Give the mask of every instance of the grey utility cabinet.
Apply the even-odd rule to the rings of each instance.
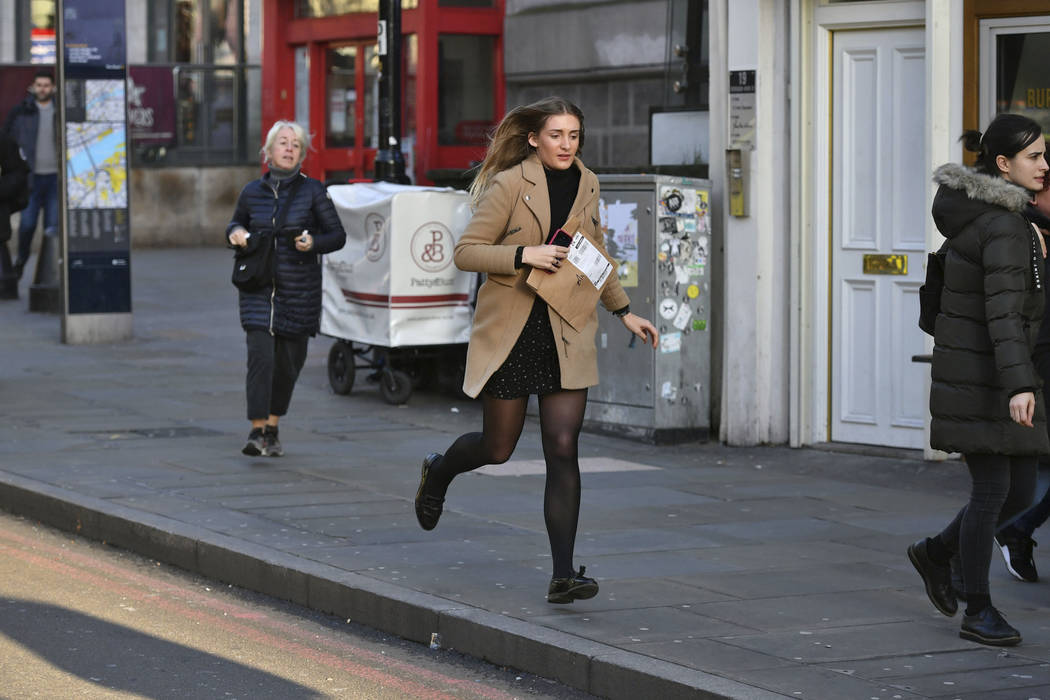
[[[660,344],[655,351],[634,340],[618,318],[601,312],[596,340],[600,383],[588,391],[587,428],[653,442],[664,443],[706,438],[710,425],[710,276],[709,257],[713,235],[709,213],[710,181],[661,175],[602,175],[600,212],[607,250],[619,265],[619,279],[631,299],[631,311],[650,319],[660,332]]]

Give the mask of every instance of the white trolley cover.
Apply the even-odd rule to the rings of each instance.
[[[386,347],[466,343],[469,339],[476,274],[459,271],[453,261],[454,247],[471,217],[468,193],[457,190],[398,185],[386,183],[336,185],[327,188],[348,236],[344,248],[323,257],[323,294],[321,333],[335,338]]]

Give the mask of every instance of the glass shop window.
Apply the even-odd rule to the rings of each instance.
[[[319,18],[337,16],[355,13],[378,13],[379,0],[296,0],[295,9],[295,15],[299,18]],[[418,5],[417,0],[402,0],[402,10],[415,9]]]
[[[1010,112],[1030,117],[1042,126],[1044,134],[1050,134],[1050,73],[1047,69],[1050,64],[1050,31],[1009,34],[1001,34],[996,37],[996,87],[995,104],[997,113]]]
[[[487,132],[495,125],[494,85],[495,81],[493,66],[496,38],[489,36],[447,34],[439,36],[439,96],[438,133],[440,145],[485,145]]]
[[[358,98],[356,86],[356,68],[358,49],[356,45],[328,49],[327,58],[328,71],[326,80],[327,118],[326,147],[330,148],[355,146],[356,137],[356,107]]]

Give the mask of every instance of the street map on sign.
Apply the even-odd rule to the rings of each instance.
[[[127,207],[126,130],[124,120],[125,101],[123,80],[88,80],[85,86],[85,122],[67,122],[67,195],[69,209],[106,209]]]
[[[69,207],[73,209],[96,209],[123,208],[127,206],[126,158],[126,141],[124,125],[121,121],[110,123],[67,123],[67,195]]]

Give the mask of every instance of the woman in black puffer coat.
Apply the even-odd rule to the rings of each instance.
[[[345,232],[324,185],[300,172],[300,166],[309,147],[309,135],[295,122],[277,121],[269,131],[262,151],[270,170],[266,174],[246,186],[240,194],[233,217],[226,230],[230,247],[245,246],[252,232],[272,228],[283,209],[285,223],[275,241],[275,270],[272,284],[253,292],[239,291],[240,320],[247,337],[247,411],[252,430],[242,451],[246,455],[282,456],[283,450],[278,438],[278,419],[287,412],[295,382],[306,359],[308,338],[318,333],[322,297],[320,255],[338,250],[345,244]]]
[[[1042,238],[1022,214],[1034,191],[1041,189],[1047,169],[1040,125],[1023,116],[1003,114],[993,120],[983,137],[976,131],[963,135],[967,149],[979,152],[976,170],[949,163],[937,169],[934,179],[940,186],[933,205],[933,217],[940,232],[948,239],[941,311],[936,320],[931,393],[931,447],[964,454],[972,479],[971,500],[942,532],[908,547],[908,556],[924,580],[929,599],[940,612],[950,616],[957,612],[957,597],[963,597],[967,604],[959,636],[985,644],[1014,646],[1022,637],[991,604],[988,575],[996,526],[1026,509],[1033,502],[1038,456],[1050,453],[1040,379],[1031,359],[1044,310],[1044,252]],[[960,555],[964,590],[959,596],[952,586],[949,561],[955,553]]]

